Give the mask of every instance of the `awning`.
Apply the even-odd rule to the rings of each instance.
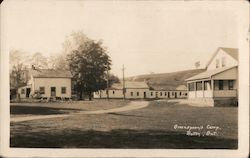
[[[188,81],[195,80],[204,79],[209,79],[213,76],[217,74],[221,73],[227,70],[237,67],[238,66],[234,66],[232,67],[226,67],[210,70],[208,70],[199,74],[189,78],[184,81]]]

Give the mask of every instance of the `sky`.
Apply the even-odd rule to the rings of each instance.
[[[232,47],[237,48],[238,44],[237,23],[237,9],[232,2],[228,3],[224,2],[178,1],[179,2],[168,1],[113,1],[109,0],[105,1],[55,0],[40,0],[35,1],[25,0],[10,0],[1,6],[2,32],[1,40],[3,40],[4,52],[8,52],[12,49],[16,49],[25,51],[31,54],[37,52],[42,52],[46,57],[62,51],[62,44],[72,31],[82,31],[89,37],[95,40],[103,40],[103,45],[108,48],[108,53],[112,60],[112,73],[120,77],[122,76],[122,65],[125,64],[125,75],[130,76],[153,73],[162,73],[193,69],[195,68],[194,63],[200,60],[201,68],[205,66],[209,59],[218,47]]]

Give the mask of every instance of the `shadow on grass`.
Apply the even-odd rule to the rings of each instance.
[[[57,108],[45,107],[33,106],[35,107],[29,106],[19,106],[21,105],[16,106],[12,105],[14,106],[10,106],[10,114],[17,115],[23,115],[27,114],[34,115],[44,115],[61,114],[67,114],[71,111],[80,111],[76,109],[64,108]]]
[[[10,142],[11,142],[10,147],[41,148],[106,148],[139,149],[157,149],[155,148],[164,149],[237,149],[238,143],[237,139],[227,139],[219,137],[194,137],[188,136],[183,133],[173,131],[169,132],[164,131],[138,130],[128,130],[124,129],[124,130],[98,131],[66,130],[59,132],[49,132],[45,131],[29,133],[15,134],[11,134],[12,136]]]

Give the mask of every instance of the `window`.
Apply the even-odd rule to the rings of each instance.
[[[61,94],[66,94],[66,87],[61,87]]]
[[[113,91],[113,94],[115,94],[115,91]]]
[[[131,96],[133,96],[133,92],[131,92]]]
[[[21,90],[21,94],[25,94],[25,89],[23,87]]]
[[[188,90],[190,91],[194,91],[195,89],[195,87],[194,82],[192,83],[188,83]]]
[[[45,94],[45,87],[39,87],[40,94]]]
[[[219,68],[219,63],[220,65],[219,60],[219,59],[216,59],[216,68]]]
[[[187,93],[185,93],[185,96],[187,96]]]
[[[233,90],[234,88],[233,84],[234,84],[233,80],[229,80],[228,83],[228,88],[229,90]]]
[[[167,96],[167,92],[165,92],[165,96]]]
[[[182,94],[180,91],[179,93],[180,97]]]
[[[139,92],[137,92],[137,96],[139,96]]]
[[[151,92],[151,96],[153,96],[153,92]]]
[[[200,81],[201,82],[196,82],[196,89],[197,91],[201,91],[202,89],[202,82]]]
[[[174,96],[174,94],[176,93],[172,92],[172,96]]]
[[[223,90],[223,80],[219,80],[219,90]]]
[[[204,81],[204,90],[210,90],[211,81]]]
[[[226,65],[226,58],[224,57],[222,57],[222,67],[225,67]]]
[[[160,92],[160,96],[162,96],[162,92]]]

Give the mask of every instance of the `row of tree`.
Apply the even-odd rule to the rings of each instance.
[[[111,68],[111,60],[108,54],[107,48],[102,45],[102,41],[96,41],[89,38],[82,32],[74,32],[69,36],[68,36],[63,44],[63,48],[62,52],[52,56],[48,57],[39,52],[29,55],[23,51],[18,50],[14,50],[10,51],[10,86],[15,89],[26,84],[29,78],[24,74],[32,65],[38,69],[51,69],[70,70],[73,76],[74,89],[80,97],[82,99],[83,94],[87,94],[90,100],[93,92],[104,89],[108,86],[111,86],[114,82],[119,82],[119,78],[112,74],[108,74]],[[106,81],[109,80],[109,82]]]

